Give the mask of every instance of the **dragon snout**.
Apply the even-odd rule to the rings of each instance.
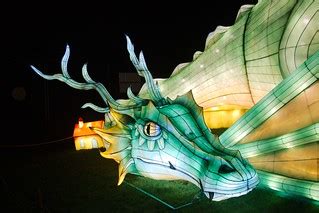
[[[219,160],[218,162],[210,162],[205,173],[201,179],[202,189],[204,193],[208,198],[213,200],[218,201],[226,199],[233,197],[237,197],[246,194],[256,187],[259,181],[256,171],[248,164],[241,164],[240,166],[229,163],[223,160]]]

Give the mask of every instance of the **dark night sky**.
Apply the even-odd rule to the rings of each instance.
[[[95,91],[77,91],[58,81],[45,81],[30,70],[29,64],[33,64],[45,73],[51,74],[60,72],[60,61],[65,49],[65,45],[69,44],[71,48],[71,55],[69,63],[69,72],[77,81],[82,81],[80,74],[83,63],[88,62],[88,69],[92,78],[103,83],[115,98],[119,98],[117,77],[119,72],[136,72],[131,64],[126,49],[125,34],[129,35],[137,51],[143,50],[148,66],[154,77],[166,78],[179,63],[191,61],[195,51],[204,49],[205,42],[207,35],[215,29],[217,25],[232,25],[241,5],[246,4],[256,4],[257,0],[233,1],[211,1],[208,5],[207,1],[188,3],[184,1],[178,7],[162,1],[150,1],[142,4],[135,1],[128,3],[122,1],[116,4],[109,0],[100,5],[87,2],[68,5],[48,2],[11,5],[2,7],[1,19],[2,45],[2,60],[1,95],[2,100],[3,130],[8,133],[15,133],[13,141],[1,141],[1,144],[40,142],[66,137],[72,135],[73,126],[80,115],[86,120],[102,119],[104,116],[89,109],[81,109],[82,103],[91,102],[100,105],[104,105]],[[25,89],[26,96],[12,95],[16,87]],[[23,100],[15,100],[17,96]]]

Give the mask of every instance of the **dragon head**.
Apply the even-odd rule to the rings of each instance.
[[[154,179],[179,180],[186,180],[201,188],[207,197],[217,201],[246,194],[258,184],[258,177],[254,169],[241,155],[239,151],[225,148],[219,141],[219,137],[212,133],[205,123],[202,108],[196,104],[191,91],[182,96],[178,96],[175,100],[163,97],[158,86],[153,79],[146,65],[142,51],[137,59],[134,51],[134,47],[127,36],[127,47],[131,60],[139,75],[145,78],[147,89],[148,97],[135,96],[129,87],[127,91],[129,100],[115,100],[101,83],[94,82],[88,74],[86,63],[81,70],[86,83],[80,83],[72,80],[67,70],[67,64],[70,53],[68,45],[61,62],[62,74],[45,75],[35,67],[31,66],[36,73],[48,80],[56,79],[64,82],[74,88],[84,90],[95,89],[101,96],[108,107],[99,107],[91,103],[87,103],[81,107],[89,107],[98,112],[105,113],[105,123],[104,128],[93,128],[91,129],[103,138],[105,149],[99,151],[103,157],[113,159],[119,163],[119,185],[122,183],[127,173],[145,176]]]

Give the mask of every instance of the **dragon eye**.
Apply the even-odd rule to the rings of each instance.
[[[144,134],[148,136],[153,137],[158,136],[161,132],[161,131],[160,127],[156,124],[152,122],[148,122],[144,127]]]

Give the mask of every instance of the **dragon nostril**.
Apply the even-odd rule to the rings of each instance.
[[[106,150],[106,148],[104,147],[100,147],[99,150],[101,152],[105,152]]]
[[[209,192],[209,198],[212,199],[214,198],[214,192]]]
[[[168,160],[170,169],[176,170],[176,169],[170,161],[169,162]]]
[[[224,164],[222,165],[221,165],[218,171],[219,173],[224,174],[230,173],[235,171],[235,169],[234,169],[229,166],[225,164]]]

